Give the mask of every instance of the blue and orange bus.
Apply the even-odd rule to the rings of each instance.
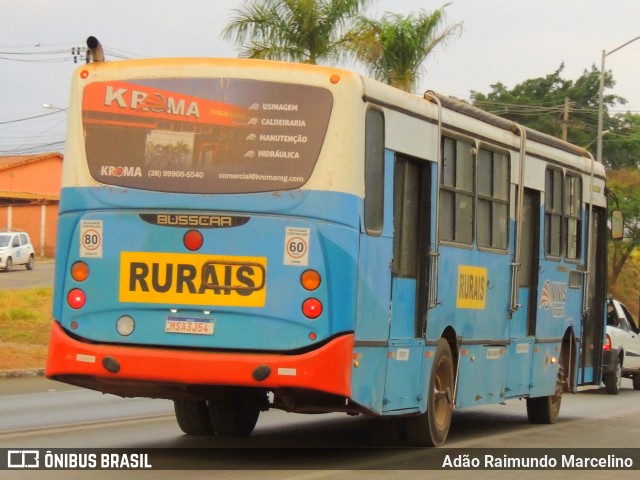
[[[419,97],[337,68],[244,59],[155,59],[89,63],[74,72],[59,217],[52,332],[46,372],[49,378],[116,395],[173,399],[178,424],[186,434],[250,435],[261,412],[271,408],[303,413],[342,412],[388,419],[403,430],[408,444],[439,446],[446,440],[453,409],[524,399],[531,423],[555,423],[563,392],[600,383],[604,320],[607,223],[604,168],[584,150],[431,91]]]

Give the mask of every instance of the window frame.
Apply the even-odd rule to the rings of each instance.
[[[476,243],[479,250],[489,251],[508,252],[510,242],[511,190],[511,160],[509,152],[485,143],[480,143],[477,148],[476,161]],[[481,189],[482,152],[488,152],[491,156],[489,160],[491,172],[489,178],[491,191],[487,194]],[[481,202],[487,202],[489,206],[489,230],[488,235],[490,239],[487,245],[480,242],[486,236],[481,234],[484,223],[480,217],[481,213]],[[497,157],[504,158],[504,194],[502,198],[497,190],[496,173]],[[506,209],[506,215],[503,224],[499,227],[504,239],[503,243],[498,245],[495,239],[497,217],[496,212],[496,206],[501,206]]]
[[[579,262],[582,258],[582,244],[583,234],[582,230],[583,226],[582,214],[583,210],[583,186],[582,177],[575,172],[567,171],[565,173],[563,182],[564,186],[563,198],[564,250],[565,260],[571,262]],[[569,225],[572,220],[576,222],[576,233],[574,242],[575,256],[570,256],[570,230]],[[573,200],[577,197],[577,213],[571,211],[574,205]],[[570,188],[570,184],[578,185],[578,192],[573,191],[574,189]]]
[[[440,221],[438,239],[440,243],[454,245],[471,249],[475,244],[476,204],[476,193],[477,189],[476,182],[476,142],[473,138],[452,134],[448,132],[441,139],[440,145],[442,162],[440,176],[440,183],[438,187],[438,213]],[[458,207],[465,198],[470,201],[469,213],[466,218],[471,220],[467,238],[460,238],[463,236],[458,234],[458,225],[464,224],[464,219],[459,219],[458,213],[462,211]],[[465,161],[465,157],[459,155],[459,145],[469,146],[469,150],[471,171],[470,173],[471,181],[458,174],[460,165]],[[452,238],[442,236],[444,232],[442,219],[447,217],[448,212],[448,218],[452,219]],[[452,164],[447,164],[447,141],[452,142],[454,146]],[[448,182],[448,171],[452,171],[453,182]],[[444,203],[444,196],[451,196],[451,201]],[[443,213],[445,206],[451,210]],[[460,187],[465,187],[470,186],[470,191]]]
[[[384,223],[384,194],[385,172],[385,119],[384,112],[377,108],[368,108],[365,115],[365,139],[364,194],[363,219],[365,232],[369,235],[378,237],[382,235]],[[371,128],[382,127],[374,132]],[[376,122],[380,120],[379,124],[373,124],[374,118]]]
[[[544,252],[545,258],[550,260],[561,261],[564,255],[564,249],[565,245],[564,238],[564,173],[562,169],[554,166],[548,166],[545,170],[545,191],[544,212]],[[558,245],[558,252],[552,251],[551,245],[552,240],[556,240]],[[556,185],[556,175],[559,175],[559,181]],[[550,190],[549,178],[552,179]],[[560,202],[559,206],[556,205],[558,198]],[[557,227],[552,223],[559,223]],[[559,185],[560,192],[557,191]],[[555,220],[560,222],[552,222]]]

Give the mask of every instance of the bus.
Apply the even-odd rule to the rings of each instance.
[[[454,409],[525,399],[528,418],[533,423],[556,423],[563,393],[601,382],[604,327],[607,221],[604,168],[585,150],[432,91],[417,96],[339,68],[247,59],[183,58],[96,62],[81,66],[73,73],[59,215],[52,328],[46,373],[49,378],[119,396],[171,399],[180,430],[191,435],[251,435],[261,412],[271,409],[302,413],[345,412],[399,428],[403,444],[435,447],[445,443]]]

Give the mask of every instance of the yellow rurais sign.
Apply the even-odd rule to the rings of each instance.
[[[461,265],[458,268],[457,293],[457,299],[456,304],[457,308],[466,309],[485,309],[486,305],[487,281],[487,268]]]
[[[262,307],[266,300],[266,275],[267,259],[263,257],[246,257],[191,254],[132,252],[121,252],[120,264],[119,301],[127,302],[222,306]]]

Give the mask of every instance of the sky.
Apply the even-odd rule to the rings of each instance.
[[[108,62],[129,58],[189,57],[236,57],[239,51],[233,43],[223,40],[220,33],[243,0],[44,0],[0,0],[0,155],[30,154],[43,151],[63,151],[70,80],[75,66],[71,48],[85,49],[87,36],[96,36],[107,51]],[[605,69],[612,71],[616,86],[606,91],[628,99],[628,104],[616,107],[615,111],[640,113],[640,39],[616,50],[627,42],[640,36],[640,0],[454,0],[446,9],[448,24],[463,23],[462,33],[441,46],[427,59],[417,94],[428,89],[467,100],[471,91],[489,93],[493,84],[501,82],[509,89],[528,79],[547,76],[564,64],[563,79],[575,81],[593,65],[600,68],[603,51],[607,53]],[[447,0],[372,0],[371,8],[362,13],[378,19],[386,12],[406,14],[422,10],[432,11],[443,6]],[[364,72],[363,68],[355,64],[344,64],[338,66]]]

